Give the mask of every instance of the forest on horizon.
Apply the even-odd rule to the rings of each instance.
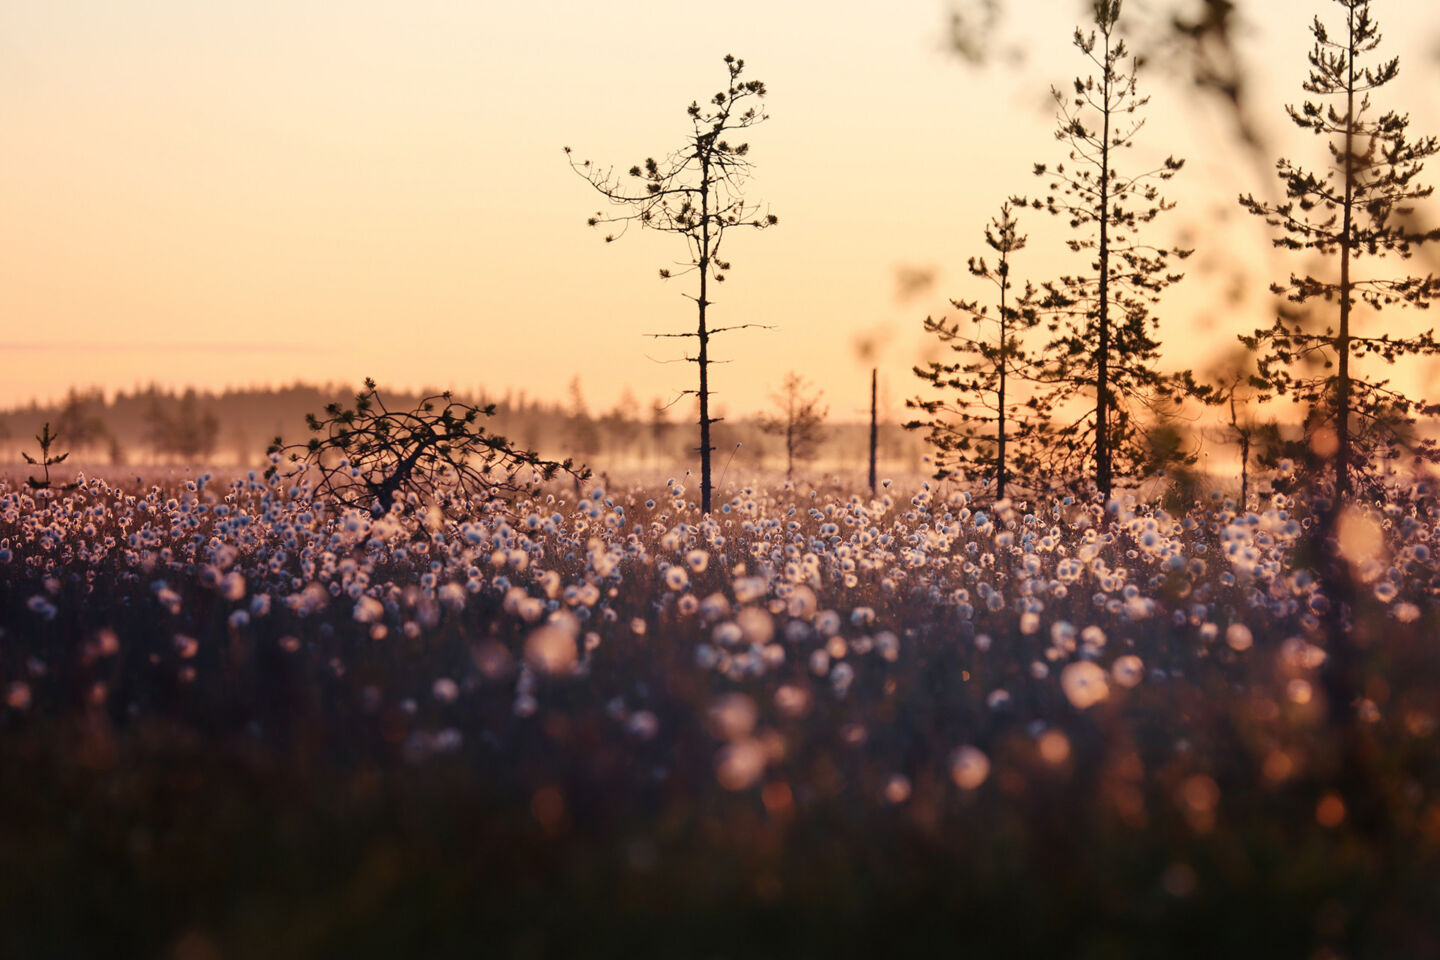
[[[35,452],[35,437],[47,422],[59,436],[56,451],[71,452],[74,465],[166,465],[263,466],[268,445],[279,435],[289,442],[306,439],[305,414],[320,412],[330,401],[352,401],[356,388],[348,385],[296,383],[277,387],[226,388],[220,391],[172,390],[152,384],[107,396],[100,389],[71,390],[63,401],[0,410],[0,463],[22,464],[22,452]],[[491,395],[482,390],[455,392],[456,398],[497,406],[487,428],[541,454],[574,456],[597,470],[683,470],[692,467],[694,440],[690,406],[680,402],[668,407],[659,399],[625,401],[610,410],[591,410],[578,377],[572,384],[568,403],[534,398],[522,391]],[[738,472],[785,470],[784,440],[764,433],[757,415],[718,422],[715,433],[722,465],[734,449],[733,469]],[[854,414],[842,411],[823,424],[816,455],[804,465],[819,471],[862,472],[867,462],[868,425],[858,408]],[[927,472],[925,438],[900,427],[905,413],[900,403],[881,404],[878,451],[882,468],[900,473]],[[407,409],[439,389],[384,391],[387,403]]]

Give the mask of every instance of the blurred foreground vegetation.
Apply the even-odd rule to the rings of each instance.
[[[179,957],[909,956],[932,951],[1031,957],[1419,957],[1440,955],[1440,660],[1436,524],[1428,503],[1366,509],[1348,547],[1367,589],[1352,612],[1366,695],[1356,704],[1359,774],[1326,717],[1314,611],[1323,605],[1314,582],[1288,565],[1305,513],[1291,502],[1249,515],[1216,498],[1182,515],[1131,502],[1104,524],[1098,509],[1066,502],[981,506],[949,486],[870,497],[811,485],[723,490],[721,511],[706,521],[680,486],[570,492],[439,523],[418,503],[383,516],[328,510],[297,481],[238,478],[152,486],[91,480],[65,493],[0,490],[0,689],[0,955]]]

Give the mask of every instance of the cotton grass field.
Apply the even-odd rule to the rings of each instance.
[[[1337,541],[1361,590],[1344,615],[1360,656],[1356,723],[1337,734],[1325,684],[1327,595],[1296,558],[1312,519],[1280,493],[1252,513],[1217,494],[1183,513],[1135,502],[980,502],[953,485],[883,483],[879,496],[822,480],[721,487],[713,516],[701,516],[686,482],[556,484],[528,501],[474,501],[446,514],[411,497],[384,515],[333,506],[297,474],[79,477],[66,490],[0,485],[0,861],[0,955],[177,957],[695,956],[1420,957],[1440,955],[1440,527],[1425,489],[1345,513]]]

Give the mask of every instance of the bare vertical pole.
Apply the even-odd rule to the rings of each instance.
[[[1248,508],[1248,462],[1250,451],[1250,432],[1248,428],[1243,430],[1239,427],[1233,390],[1230,398],[1231,420],[1232,426],[1239,433],[1242,459],[1241,470],[1242,489],[1239,510],[1242,515]]]
[[[869,485],[873,498],[877,491],[877,368],[872,368],[869,450]]]
[[[1103,132],[1100,151],[1099,218],[1098,261],[1099,268],[1097,377],[1095,438],[1096,444],[1097,484],[1102,507],[1107,507],[1112,491],[1112,450],[1111,446],[1109,361],[1110,341],[1109,309],[1110,291],[1110,249],[1108,233],[1109,220],[1112,215],[1110,200],[1111,94],[1115,80],[1111,50],[1111,32],[1115,27],[1113,15],[1106,11],[1103,27],[1105,46],[1103,85]]]
[[[706,321],[706,309],[708,305],[707,284],[711,260],[709,193],[711,184],[709,154],[697,142],[697,152],[701,159],[701,195],[700,238],[698,265],[699,278],[698,317],[698,356],[699,390],[698,388],[701,471],[701,515],[710,514],[712,489],[711,478],[711,425],[715,420],[709,416],[708,349],[709,332]]]
[[[1338,518],[1338,511],[1350,498],[1351,441],[1349,418],[1351,414],[1350,333],[1352,282],[1351,277],[1351,262],[1353,255],[1353,218],[1356,201],[1357,172],[1355,164],[1356,106],[1357,73],[1354,61],[1358,46],[1357,37],[1356,8],[1349,9],[1349,46],[1347,64],[1345,135],[1343,220],[1340,247],[1340,266],[1339,331],[1334,343],[1338,358],[1337,405],[1337,431],[1338,449],[1335,456],[1336,480],[1332,514]]]

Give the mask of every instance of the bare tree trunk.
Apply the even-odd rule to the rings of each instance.
[[[1229,402],[1232,427],[1239,435],[1242,461],[1241,466],[1241,474],[1242,488],[1240,502],[1240,511],[1244,512],[1248,507],[1248,462],[1251,444],[1249,427],[1241,429],[1236,411],[1234,394],[1232,390]]]
[[[794,438],[795,424],[793,406],[793,401],[792,399],[787,423],[786,434],[787,480],[793,479],[794,446]]]
[[[1341,511],[1350,494],[1351,447],[1349,425],[1351,387],[1349,365],[1351,279],[1350,275],[1355,178],[1354,160],[1356,20],[1354,7],[1349,10],[1348,78],[1344,158],[1345,191],[1340,248],[1340,285],[1339,328],[1335,341],[1338,358],[1336,417],[1335,487],[1332,500],[1322,519],[1319,542],[1324,559],[1324,588],[1332,605],[1326,615],[1329,653],[1322,674],[1330,718],[1337,731],[1348,775],[1359,779],[1366,763],[1360,746],[1354,704],[1363,689],[1360,656],[1347,621],[1356,594],[1348,559],[1341,555],[1330,555],[1328,544],[1336,535]]]
[[[878,438],[877,415],[877,384],[878,372],[877,368],[872,368],[869,447],[869,486],[873,497],[877,491],[877,442]]]
[[[1102,503],[1109,503],[1112,486],[1112,467],[1108,428],[1109,414],[1109,365],[1110,333],[1108,321],[1109,293],[1109,265],[1108,232],[1109,204],[1110,94],[1113,78],[1110,62],[1110,30],[1105,29],[1105,65],[1102,94],[1103,102],[1103,134],[1100,170],[1100,226],[1098,254],[1099,264],[1098,316],[1099,334],[1096,387],[1096,439],[1097,483]]]
[[[1248,462],[1250,441],[1247,433],[1242,439],[1242,489],[1241,506],[1242,510],[1248,509]]]
[[[997,499],[1004,500],[1007,479],[1006,444],[1006,418],[1007,314],[1008,272],[1008,259],[1002,259],[1001,268],[1000,309],[999,313],[1000,339],[997,429],[998,434]]]
[[[709,165],[702,152],[701,201],[701,222],[702,240],[699,260],[698,335],[699,345],[697,359],[699,370],[698,382],[701,473],[701,513],[708,514],[711,508],[711,445],[708,378],[708,332],[706,321],[708,274],[710,265],[709,202]]]
[[[1356,79],[1354,60],[1356,52],[1355,35],[1355,10],[1352,6],[1349,12],[1349,53],[1344,167],[1345,193],[1343,208],[1343,232],[1340,245],[1340,312],[1337,342],[1338,368],[1336,428],[1337,436],[1335,510],[1339,508],[1349,496],[1351,448],[1349,424],[1351,386],[1349,368],[1350,318],[1351,310],[1351,234],[1353,222],[1355,175],[1353,155],[1354,145],[1354,106]]]

